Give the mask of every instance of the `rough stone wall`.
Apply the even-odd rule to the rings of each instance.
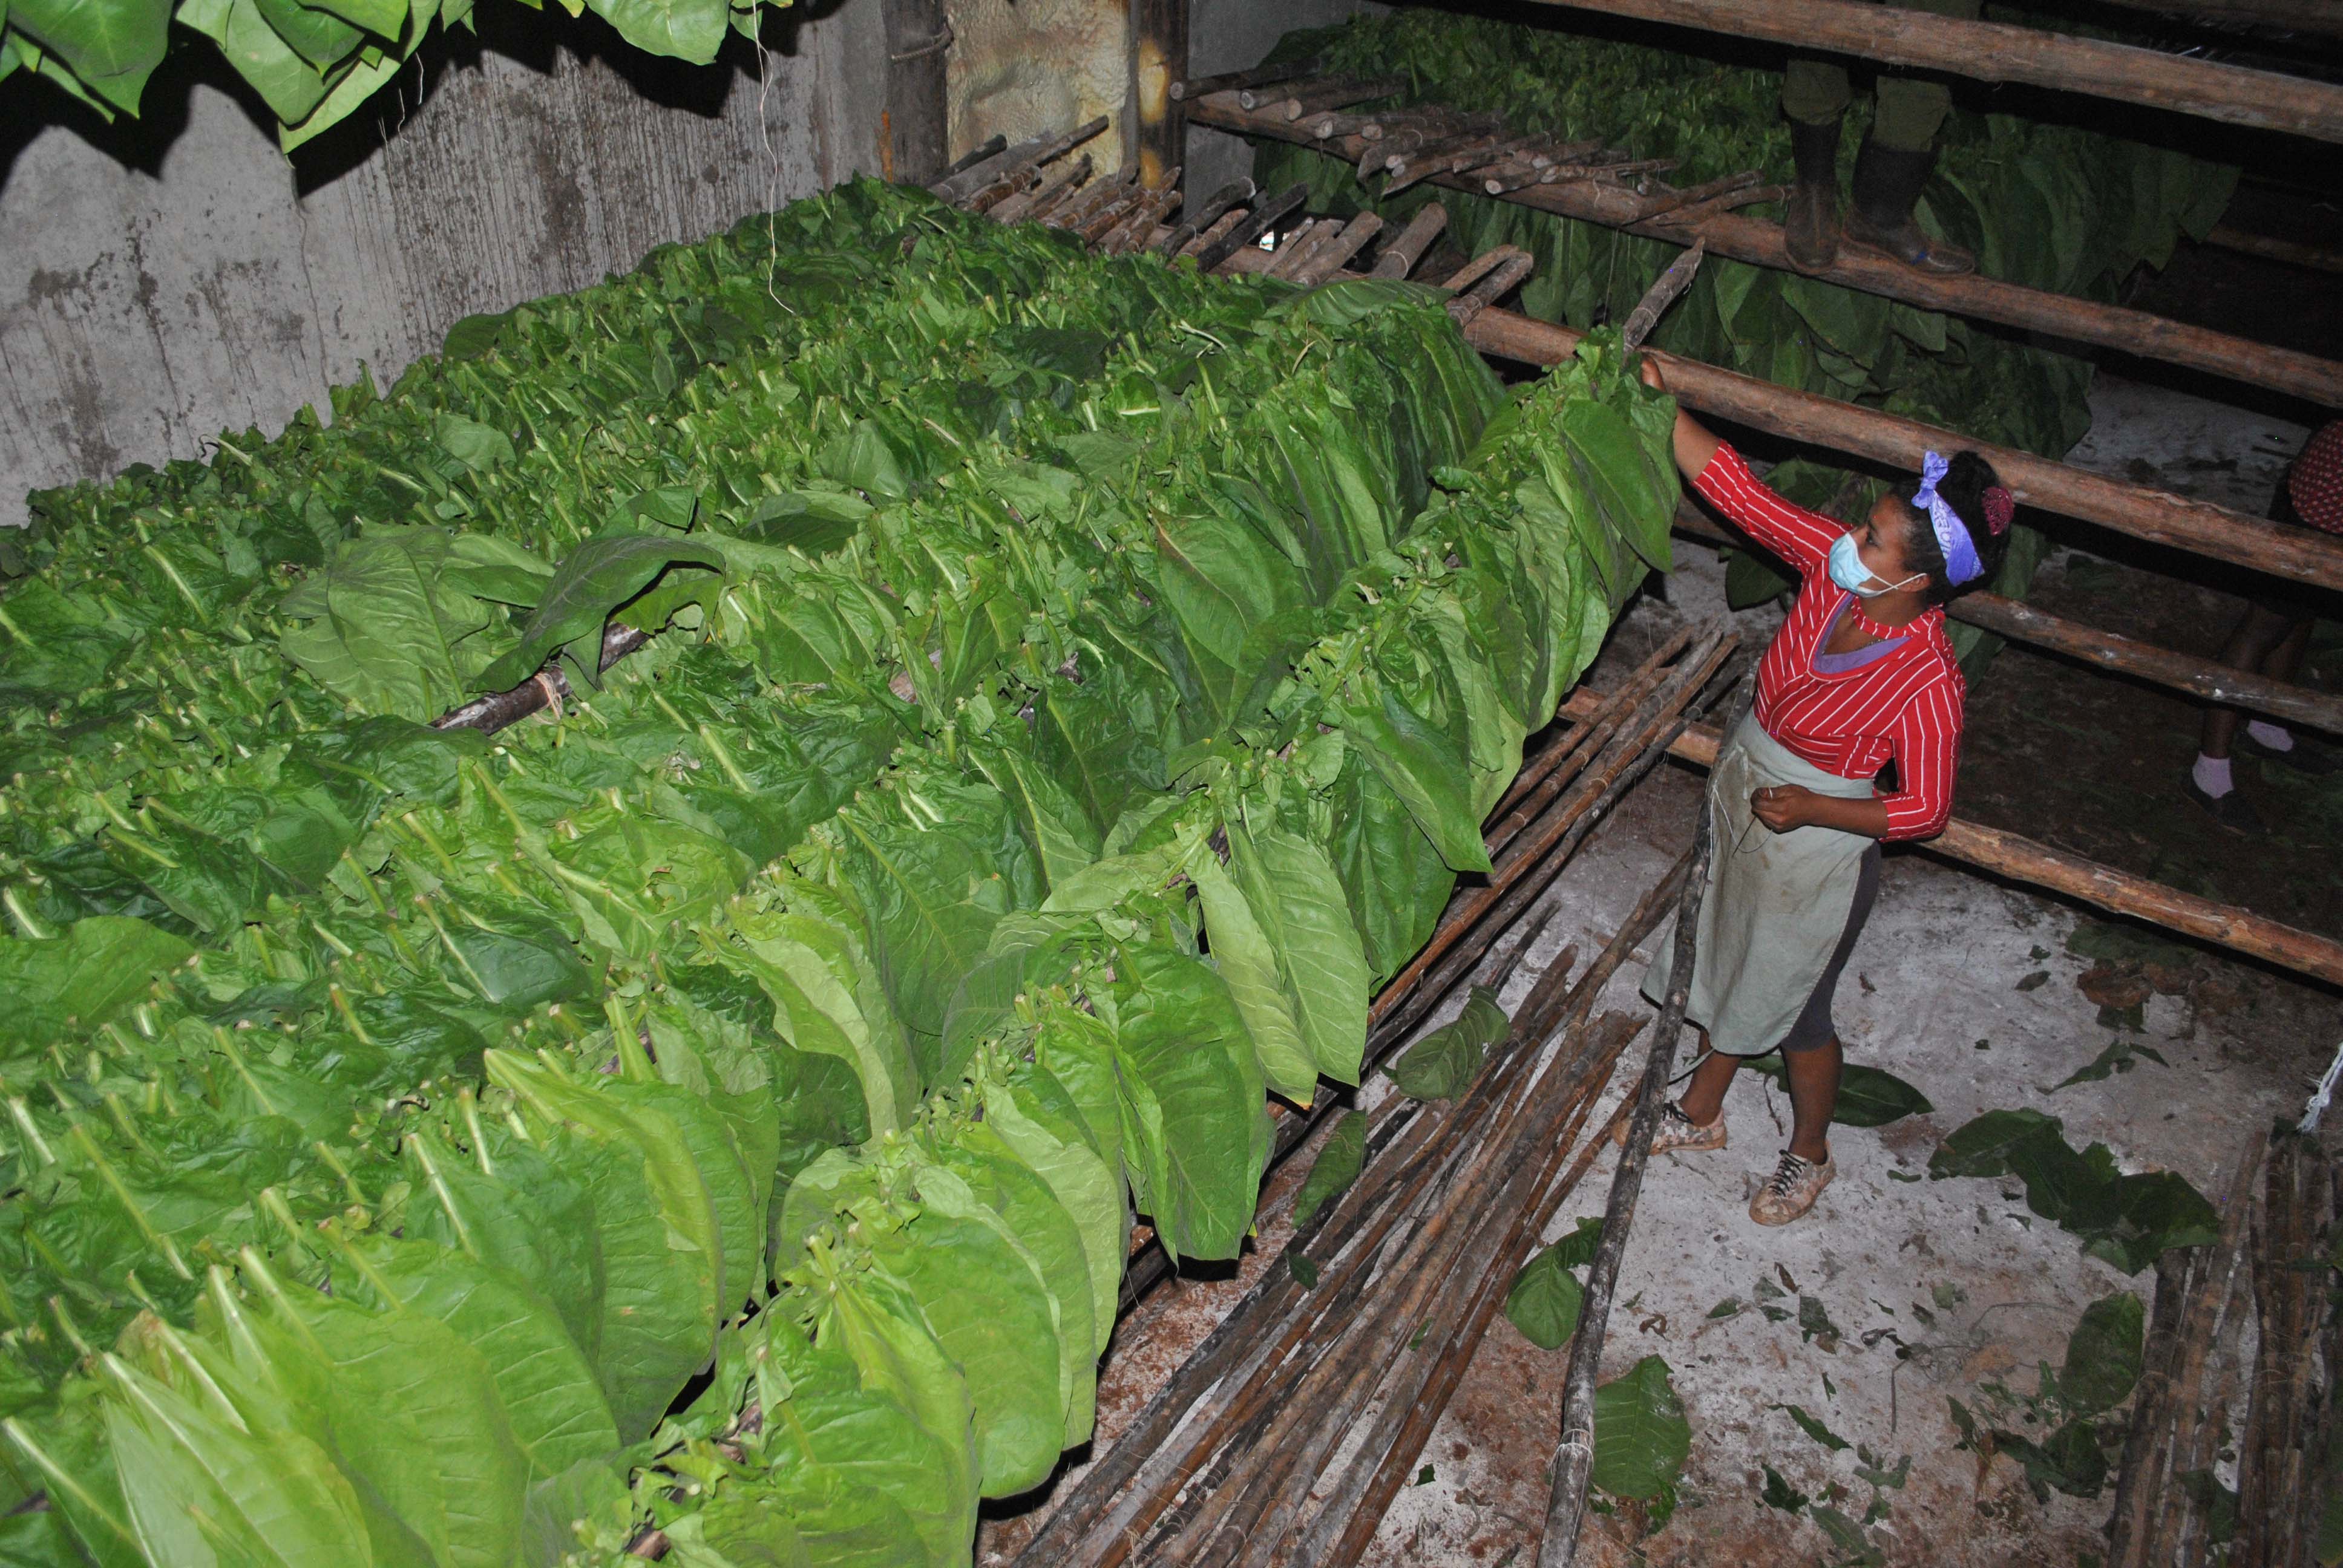
[[[946,10],[955,38],[947,56],[949,150],[955,156],[997,133],[1014,142],[1047,132],[1069,129],[1103,113],[1111,125],[1086,147],[1102,172],[1113,174],[1127,156],[1123,142],[1130,96],[1129,0],[950,0]]]
[[[427,45],[424,80],[407,75],[364,116],[287,159],[239,86],[174,59],[148,88],[146,117],[106,127],[19,75],[0,95],[0,524],[22,522],[25,490],[200,452],[221,429],[275,428],[366,365],[383,381],[436,346],[456,318],[599,280],[662,242],[696,238],[858,172],[876,172],[884,64],[877,4],[861,0],[771,17],[765,60],[736,37],[714,66],[698,69],[628,52],[598,22],[501,5],[479,9],[485,35]]]

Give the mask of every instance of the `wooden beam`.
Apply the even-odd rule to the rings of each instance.
[[[2343,737],[2343,697],[2236,669],[2217,661],[2168,649],[2058,617],[2019,600],[1981,590],[1956,597],[1946,608],[1948,618],[2024,643],[2062,654],[2106,670],[2162,686],[2201,701],[2239,708]],[[1708,542],[1750,548],[1748,540],[1713,522],[1687,498],[1679,504],[1674,521],[1676,531]]]
[[[2331,0],[2104,0],[2107,3],[2128,9],[2164,14],[2187,22],[2219,25],[2255,25],[2343,36],[2343,7]]]
[[[2118,306],[2102,304],[1975,275],[1945,277],[1926,274],[1860,247],[1847,245],[1818,279],[1916,306],[2179,366],[2337,407],[2343,407],[2343,363],[2258,343]],[[1432,183],[1683,246],[1704,241],[1710,255],[1787,272],[1791,268],[1779,224],[1711,206],[1649,216],[1594,183],[1530,184],[1492,194],[1477,173],[1433,176]],[[1315,142],[1294,126],[1242,108],[1230,96],[1213,95],[1191,106],[1192,119],[1218,128],[1291,141],[1356,161],[1371,145],[1360,137]]]
[[[1189,0],[1131,0],[1131,91],[1134,109],[1132,156],[1139,166],[1139,184],[1158,189],[1165,184],[1167,172],[1185,163],[1186,106],[1172,90],[1187,76],[1189,55]]]
[[[2011,81],[2206,117],[2228,124],[2286,132],[2330,142],[2343,141],[2343,85],[2125,45],[1995,23],[1962,20],[1859,0],[1537,0],[1542,5],[1589,11],[1849,55],[1885,64],[1940,70],[1987,82]]]
[[[1941,836],[1915,845],[1929,853],[2258,958],[2332,984],[2343,985],[2343,943],[2133,875],[2003,830],[1956,819]],[[1671,748],[1671,755],[1703,768],[1713,766],[1721,740],[1715,728],[1697,725],[1688,728]],[[1570,719],[1593,709],[1600,698],[1583,689],[1564,704],[1562,716]]]
[[[1986,456],[2021,503],[2106,527],[2116,531],[2298,581],[2343,589],[2343,539],[2119,480],[2012,448],[1993,446],[1898,417],[1782,387],[1691,360],[1657,354],[1670,390],[1694,408],[1793,439],[1878,460],[1915,473],[1926,450],[1973,449]],[[1486,310],[1465,326],[1465,336],[1476,347],[1528,363],[1557,364],[1571,354],[1583,335],[1572,329],[1500,310]]]
[[[2225,226],[2217,226],[2206,236],[2205,244],[2264,259],[2332,273],[2343,273],[2343,250],[2250,233]]]
[[[942,0],[882,0],[882,25],[888,56],[880,149],[883,178],[902,183],[923,184],[940,176],[948,166],[945,53],[953,39]]]

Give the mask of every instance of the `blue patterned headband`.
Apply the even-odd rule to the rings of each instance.
[[[1933,449],[1925,453],[1921,483],[1910,504],[1926,510],[1946,563],[1948,585],[1959,586],[1982,575],[1983,567],[1968,530],[1949,504],[1937,492],[1936,487],[1949,470],[1949,460]]]

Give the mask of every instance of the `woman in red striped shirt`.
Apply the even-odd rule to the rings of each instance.
[[[1880,841],[1930,838],[1949,819],[1966,688],[1946,633],[1942,606],[1958,592],[1991,578],[2005,552],[2013,498],[1978,454],[1928,455],[1917,492],[1885,495],[1853,529],[1791,503],[1758,480],[1739,454],[1680,409],[1674,436],[1675,459],[1694,489],[1722,515],[1797,570],[1802,582],[1792,609],[1759,666],[1755,703],[1720,749],[1708,789],[1715,847],[1699,929],[1688,1016],[1703,1027],[1709,1050],[1655,1135],[1655,1149],[1715,1150],[1725,1146],[1723,1097],[1743,1059],[1781,1050],[1795,1119],[1789,1147],[1749,1208],[1758,1223],[1784,1224],[1805,1212],[1835,1175],[1827,1138],[1844,1059],[1830,1010],[1836,980],[1877,893]],[[1644,989],[1655,1001],[1665,993],[1669,953],[1664,948]],[[1896,787],[1883,793],[1875,778],[1892,762]],[[1645,360],[1645,380],[1663,386],[1656,366]]]

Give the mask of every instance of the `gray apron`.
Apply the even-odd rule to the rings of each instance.
[[[1754,816],[1749,797],[1760,788],[1794,784],[1840,799],[1868,798],[1872,781],[1837,777],[1802,760],[1765,732],[1752,713],[1745,713],[1720,749],[1707,785],[1714,847],[1699,921],[1687,1018],[1706,1029],[1714,1050],[1738,1057],[1765,1054],[1787,1036],[1826,970],[1853,906],[1863,855],[1875,839],[1815,825],[1776,833]],[[1664,938],[1643,985],[1643,995],[1658,1005],[1667,992],[1674,955],[1673,938]]]

